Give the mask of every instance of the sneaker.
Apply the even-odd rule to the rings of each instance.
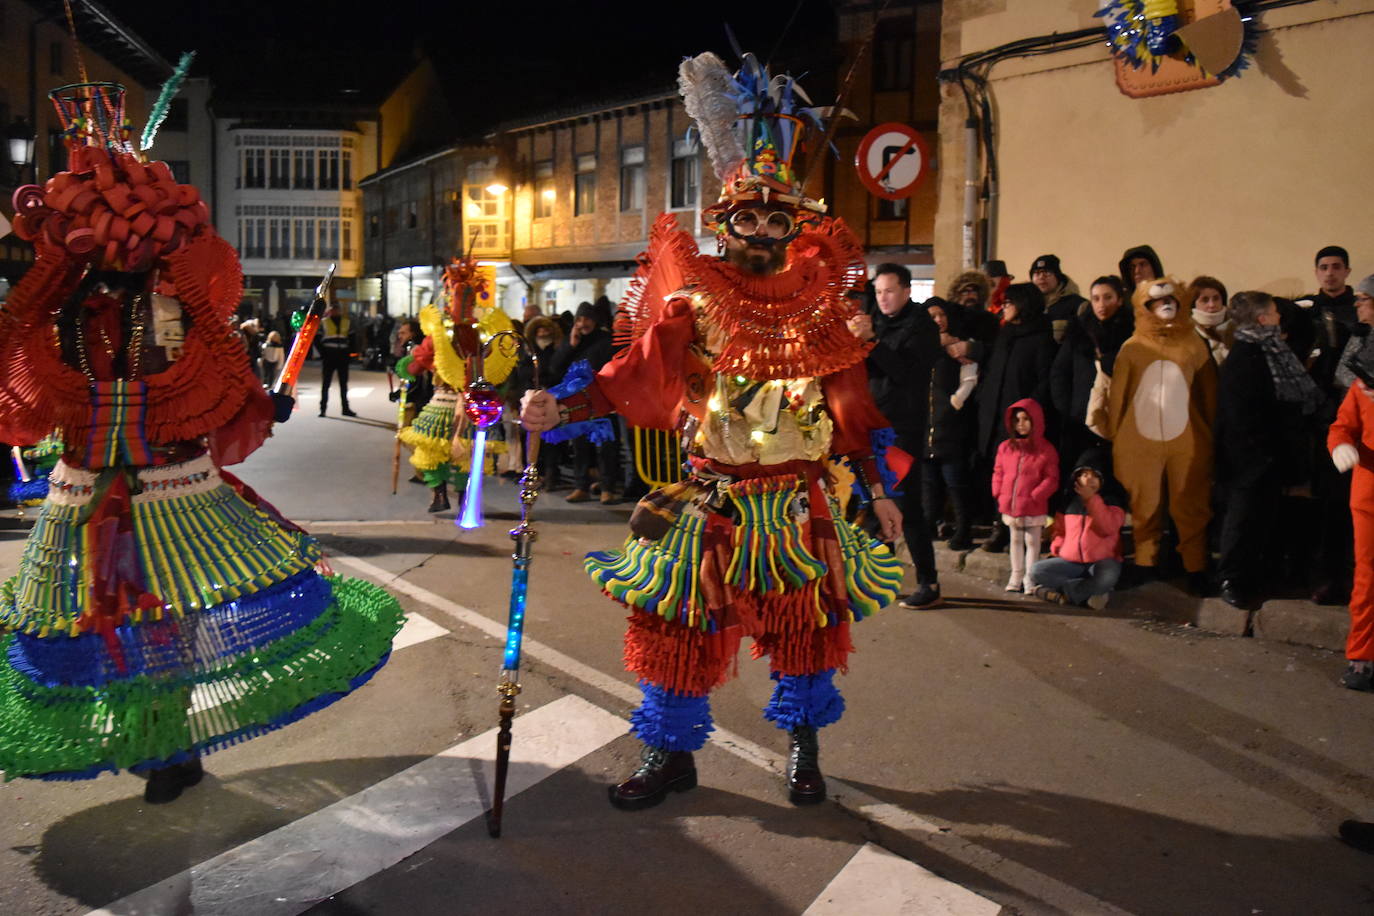
[[[568,494],[564,499],[570,503],[580,503],[590,501],[592,497],[585,489],[577,488]]]
[[[1367,692],[1374,692],[1374,663],[1367,661],[1350,661],[1348,668],[1339,681],[1340,685],[1349,689]]]
[[[1096,611],[1102,611],[1106,606],[1109,599],[1109,594],[1097,594],[1092,596],[1087,599],[1086,603],[1088,607]]]
[[[1035,597],[1048,603],[1064,605],[1069,603],[1065,595],[1061,592],[1046,586],[1036,586],[1031,594]]]
[[[920,584],[915,592],[899,600],[898,605],[903,608],[910,609],[928,609],[938,606],[941,601],[940,585],[936,584]]]
[[[359,415],[347,406],[341,409],[341,414],[346,417],[356,417]]]

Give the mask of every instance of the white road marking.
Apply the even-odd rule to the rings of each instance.
[[[826,776],[830,796],[847,811],[896,831],[916,842],[980,872],[994,876],[998,882],[1066,912],[1127,916],[1129,912],[946,830],[910,811],[883,801],[836,778]],[[506,635],[506,627],[470,609],[409,582],[373,564],[345,554],[330,553],[331,562],[347,565],[391,590],[403,593],[503,643]],[[642,699],[638,688],[610,676],[536,640],[524,638],[524,654],[634,706]],[[778,754],[717,725],[709,740],[714,744],[754,764],[777,773],[783,773],[785,764]]]
[[[89,916],[144,916],[148,914],[194,913],[203,916],[293,916],[391,866],[484,814],[496,740],[495,728],[466,741],[336,803],[93,912]],[[625,721],[572,694],[518,716],[519,740],[513,743],[506,797],[512,797],[624,734]]]
[[[349,393],[350,397],[355,397],[362,398],[371,395],[374,390],[374,386],[361,386],[359,387],[349,387]]]
[[[405,615],[404,625],[393,640],[392,651],[394,652],[426,641],[447,634],[448,630],[420,615],[411,613]],[[227,697],[236,693],[233,689],[217,695],[206,685],[201,684],[193,688],[190,713],[199,713],[217,706],[224,702]]]
[[[847,916],[856,912],[876,916],[995,916],[1003,909],[1000,905],[976,894],[872,843],[865,843],[804,912],[802,916]]]

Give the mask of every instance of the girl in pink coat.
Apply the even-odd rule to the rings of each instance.
[[[1057,450],[1044,437],[1045,427],[1042,408],[1034,399],[1026,398],[1015,402],[1006,409],[1004,420],[1010,436],[998,447],[992,480],[992,493],[1002,517],[1011,534],[1010,548],[1011,574],[1005,590],[1009,592],[1031,592],[1033,587],[1028,574],[1039,556],[1043,528],[1048,519],[1050,497],[1057,490],[1059,478]]]

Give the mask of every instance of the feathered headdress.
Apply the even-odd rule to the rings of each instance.
[[[683,61],[679,69],[679,87],[686,111],[693,120],[722,187],[719,203],[704,214],[710,224],[718,221],[721,214],[737,202],[773,200],[818,213],[826,211],[823,203],[806,197],[799,174],[806,152],[809,131],[824,132],[824,119],[836,113],[831,108],[813,106],[808,95],[791,75],[770,76],[766,67],[751,53],[741,54],[741,68],[732,75],[717,55],[707,52]]]

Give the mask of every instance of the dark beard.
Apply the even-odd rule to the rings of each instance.
[[[728,260],[743,271],[758,276],[765,276],[779,273],[786,264],[786,245],[773,245],[766,248],[750,247],[728,251],[727,256]]]

